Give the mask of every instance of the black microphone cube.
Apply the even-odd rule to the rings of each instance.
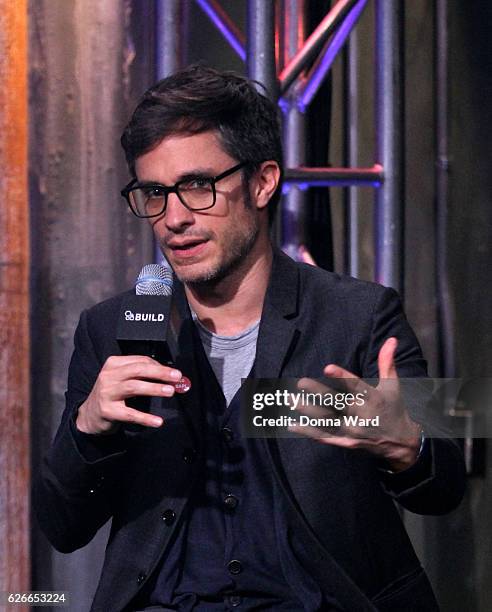
[[[153,295],[142,295],[128,294],[123,300],[119,316],[117,331],[117,339],[122,355],[144,355],[154,359],[163,365],[173,366],[173,359],[166,339],[168,331],[171,306],[171,296]],[[130,398],[126,400],[126,404],[139,410],[149,411],[150,397]]]

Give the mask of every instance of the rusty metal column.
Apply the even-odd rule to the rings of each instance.
[[[0,91],[0,187],[2,196],[0,200],[0,439],[0,591],[24,591],[30,589],[30,526],[29,521],[30,457],[29,330],[29,226],[27,170],[27,6],[25,0],[0,0],[0,76],[2,83]]]
[[[402,130],[402,94],[401,33],[402,5],[400,0],[376,0],[376,121],[377,143],[377,163],[382,165],[384,170],[384,183],[376,192],[376,221],[375,225],[376,237],[376,281],[402,292],[403,286],[402,276],[403,272],[403,214],[404,192]]]
[[[81,310],[130,287],[142,265],[152,260],[152,233],[149,226],[133,217],[119,193],[128,176],[119,138],[138,98],[154,77],[152,39],[155,20],[148,17],[151,4],[132,0],[52,0],[45,2],[29,2],[30,146],[29,154],[31,211],[32,355],[33,468],[37,469],[59,424],[63,409],[69,359],[73,348],[73,334]],[[100,531],[89,545],[69,555],[56,552],[36,528],[33,539],[33,586],[38,590],[64,590],[70,592],[70,612],[88,611],[98,580],[108,533],[107,527]]]

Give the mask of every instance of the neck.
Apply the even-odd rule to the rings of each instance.
[[[253,324],[260,318],[269,278],[273,258],[271,245],[269,241],[265,248],[261,249],[259,253],[252,250],[238,268],[227,277],[214,284],[210,283],[204,286],[185,285],[185,291],[189,303],[203,325],[212,332],[222,335],[236,335]]]

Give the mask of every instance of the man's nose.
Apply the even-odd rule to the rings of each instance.
[[[170,193],[168,196],[166,211],[164,217],[164,221],[169,230],[176,231],[193,224],[195,220],[193,212],[186,208],[175,193]]]

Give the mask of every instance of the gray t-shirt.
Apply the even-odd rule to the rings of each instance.
[[[254,363],[259,325],[259,321],[239,334],[232,336],[219,335],[209,331],[198,319],[193,312],[193,317],[197,326],[205,352],[218,381],[222,389],[228,406],[241,385],[241,378],[246,378],[249,374]]]

